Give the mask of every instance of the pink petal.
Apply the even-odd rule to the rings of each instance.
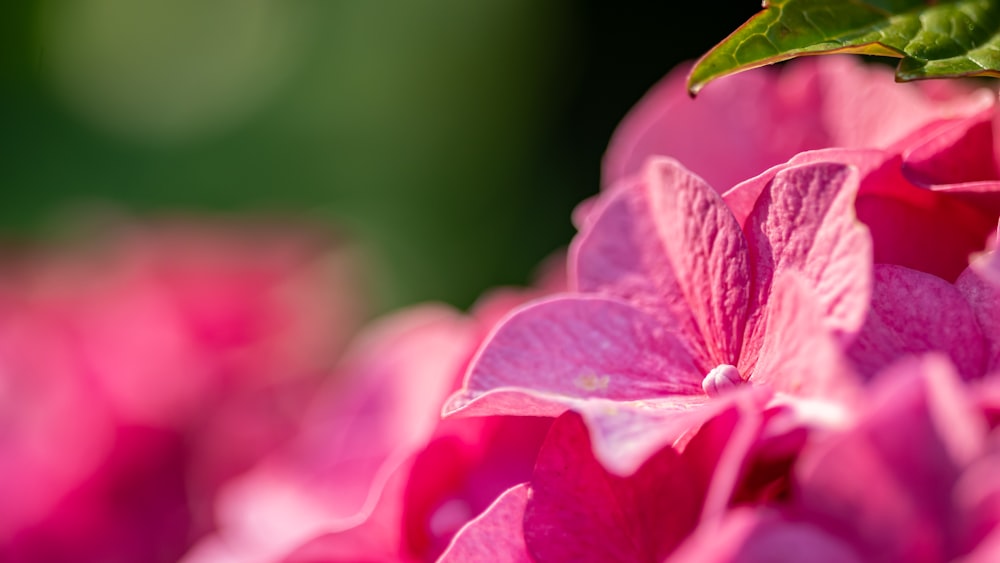
[[[753,211],[758,200],[778,173],[790,167],[809,164],[832,163],[849,164],[858,169],[858,176],[863,184],[865,177],[884,166],[887,161],[893,158],[891,154],[881,150],[863,149],[845,149],[836,148],[801,152],[787,162],[775,166],[734,186],[723,194],[723,199],[731,209],[739,224],[745,227],[747,219]]]
[[[499,563],[529,563],[533,561],[527,550],[524,538],[522,521],[528,498],[528,484],[520,484],[505,492],[482,514],[460,530],[444,554],[438,559],[440,563],[478,561],[495,561]]]
[[[602,398],[627,401],[675,395],[701,395],[701,374],[684,345],[655,319],[624,301],[598,296],[560,296],[536,302],[518,310],[499,325],[483,345],[470,366],[464,388],[450,399],[443,410],[447,416],[461,410],[466,414],[510,414],[544,416],[558,415],[577,399]]]
[[[624,402],[593,399],[576,404],[573,409],[581,415],[589,429],[595,457],[610,473],[623,477],[634,474],[642,464],[662,448],[676,443],[687,435],[694,432],[706,422],[739,405],[741,409],[761,409],[771,395],[766,389],[749,386],[742,386],[733,392],[711,399],[705,396],[678,396],[660,399]]]
[[[986,88],[971,90],[964,85],[949,84],[941,85],[912,84],[901,85],[896,82],[891,71],[878,65],[868,65],[851,56],[820,57],[816,63],[823,97],[822,120],[832,140],[828,146],[851,148],[887,148],[935,121],[959,119],[976,114],[992,106],[997,96]]]
[[[724,189],[777,163],[802,150],[824,146],[828,141],[819,124],[815,110],[819,100],[815,85],[807,83],[810,71],[803,68],[812,65],[808,62],[793,70],[792,75],[780,80],[770,68],[734,75],[715,82],[694,100],[690,99],[685,88],[687,65],[677,68],[651,90],[624,118],[612,137],[603,164],[603,185],[607,186],[639,171],[650,156],[663,155],[676,158],[717,188]],[[786,132],[782,135],[771,135],[777,127]]]
[[[908,355],[936,351],[948,354],[964,378],[973,379],[983,376],[988,350],[975,316],[967,301],[954,286],[934,276],[897,266],[876,265],[870,313],[863,329],[848,351],[859,372],[869,377],[896,360]]]
[[[753,383],[771,386],[778,392],[796,396],[830,399],[841,398],[856,391],[858,380],[837,341],[823,323],[823,313],[813,291],[806,288],[804,280],[793,271],[786,271],[775,280],[767,312],[763,322],[763,337],[757,363],[745,369]]]
[[[744,224],[761,193],[780,171],[796,165],[825,162],[848,164],[857,168],[861,182],[855,204],[858,218],[868,226],[872,238],[874,262],[900,265],[934,274],[951,282],[966,268],[968,254],[982,249],[986,236],[996,228],[996,213],[990,206],[999,207],[990,198],[997,199],[998,193],[970,193],[971,186],[935,186],[934,191],[915,186],[902,175],[902,159],[894,153],[875,150],[828,149],[799,154],[786,164],[775,167],[734,187],[723,196],[739,222]]]
[[[747,306],[749,273],[746,256],[746,241],[726,205],[709,186],[671,159],[654,159],[647,164],[642,175],[630,185],[606,194],[606,200],[573,245],[571,275],[580,291],[609,293],[626,299],[663,318],[662,322],[677,326],[682,336],[695,347],[699,366],[704,373],[720,364],[734,364],[739,352]]]
[[[264,554],[280,552],[320,531],[337,531],[353,526],[370,512],[387,481],[403,463],[428,443],[439,422],[439,409],[470,354],[475,332],[467,319],[444,307],[424,306],[393,315],[377,324],[360,338],[344,366],[341,381],[335,381],[315,403],[303,420],[302,432],[282,450],[227,485],[216,506],[220,532],[234,548]]]
[[[843,56],[798,60],[786,65],[780,73],[768,67],[720,79],[691,100],[685,92],[686,65],[675,70],[649,91],[622,121],[611,140],[604,160],[602,185],[607,186],[638,171],[647,158],[657,154],[676,158],[717,188],[725,189],[805,150],[826,147],[886,148],[933,121],[958,119],[976,114],[992,105],[996,96],[984,88],[974,92],[960,85],[896,85],[890,71]]]
[[[701,520],[718,517],[727,509],[748,464],[749,453],[760,436],[763,419],[760,406],[753,397],[745,394],[741,396],[733,396],[726,409],[706,422],[683,448],[682,457],[692,470],[691,479],[695,483],[692,488],[705,492]]]
[[[905,155],[904,172],[913,182],[924,185],[956,184],[998,179],[997,172],[994,162],[993,129],[992,120],[995,108],[990,107],[976,115],[947,123],[935,129],[933,135],[928,135],[920,142],[911,144]]]
[[[990,372],[1000,369],[1000,286],[981,273],[989,269],[989,263],[996,261],[996,250],[977,258],[975,262],[961,275],[955,283],[955,287],[967,300],[975,316],[984,337],[987,349],[987,355],[985,371]]]
[[[567,414],[556,421],[539,455],[531,485],[532,493],[525,510],[524,525],[525,540],[532,555],[537,561],[661,561],[687,534],[695,525],[700,506],[701,493],[692,488],[691,476],[676,452],[667,447],[660,451],[629,478],[621,478],[608,474],[593,457],[585,426],[576,414]]]
[[[854,428],[815,443],[802,452],[798,466],[796,498],[805,512],[847,530],[863,544],[880,555],[879,560],[938,561],[946,555],[947,541],[945,537],[953,519],[952,490],[962,468],[983,452],[986,425],[974,410],[950,364],[940,357],[928,357],[920,360],[912,359],[896,365],[877,378],[859,422]]]
[[[488,508],[499,495],[512,486],[530,479],[539,450],[553,419],[528,417],[477,417],[441,421],[433,441],[414,459],[402,499],[403,507],[402,523],[407,551],[424,559],[430,559],[442,553],[457,531],[475,516]]]
[[[871,241],[866,228],[858,222],[854,213],[854,199],[858,186],[858,174],[846,165],[832,163],[818,163],[787,168],[777,173],[767,189],[761,195],[745,226],[756,277],[758,307],[767,306],[775,271],[789,269],[801,274],[809,287],[815,290],[826,325],[839,332],[850,334],[858,330],[864,321],[871,281]]]
[[[702,525],[686,542],[682,544],[670,559],[671,563],[795,563],[806,560],[817,563],[860,563],[866,560],[848,543],[834,534],[812,523],[794,520],[774,510],[763,508],[757,509],[739,508],[726,515],[721,521]]]
[[[970,551],[976,546],[989,541],[990,531],[1000,530],[1000,482],[996,478],[1000,469],[1000,453],[996,452],[994,447],[993,451],[967,467],[954,487],[953,496],[959,518],[956,528],[958,551]]]

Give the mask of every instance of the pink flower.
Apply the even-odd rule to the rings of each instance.
[[[685,86],[688,65],[677,68],[659,83],[627,114],[613,135],[604,159],[603,185],[608,186],[639,171],[648,157],[656,155],[672,156],[715,187],[721,191],[807,150],[829,147],[860,148],[887,148],[907,135],[943,119],[961,119],[991,107],[996,96],[985,90],[971,92],[954,82],[938,81],[908,85],[895,84],[890,68],[862,64],[850,57],[812,57],[792,62],[779,69],[765,68],[728,77],[707,88],[694,100],[688,97]]]
[[[845,166],[826,164],[791,167],[778,173],[759,197],[743,229],[715,191],[672,160],[652,160],[641,177],[603,194],[585,220],[571,250],[570,284],[578,291],[526,305],[500,323],[474,359],[463,388],[445,407],[448,414],[510,414],[554,416],[569,408],[583,412],[591,426],[598,455],[613,471],[628,475],[650,454],[701,422],[724,404],[710,398],[747,381],[794,397],[833,394],[851,385],[851,373],[839,364],[839,342],[848,342],[861,326],[867,313],[871,262],[867,231],[855,221],[852,206],[858,178]],[[664,415],[643,432],[636,432],[635,408],[641,418]]]
[[[989,299],[971,307],[969,300],[984,293],[973,288],[972,273],[966,273],[969,255],[982,249],[988,236],[995,228],[997,220],[996,204],[1000,202],[1000,182],[992,186],[980,185],[972,192],[968,186],[952,185],[945,189],[929,189],[915,185],[905,177],[902,158],[896,153],[873,149],[829,149],[804,153],[732,188],[724,197],[739,220],[745,222],[759,193],[782,169],[812,163],[838,163],[852,166],[859,172],[860,183],[855,204],[860,219],[866,223],[872,236],[874,263],[874,281],[869,313],[865,325],[848,352],[861,373],[869,377],[905,355],[937,350],[947,352],[965,378],[978,378],[990,369],[986,349],[988,342],[997,340],[997,327],[989,321]]]
[[[594,458],[587,428],[576,413],[566,413],[555,422],[540,451],[530,482],[510,488],[484,515],[468,524],[455,538],[442,561],[459,561],[465,558],[522,561],[663,561],[704,521],[716,521],[734,503],[771,501],[782,497],[789,481],[784,477],[803,443],[802,427],[783,427],[778,421],[788,413],[779,407],[762,414],[751,394],[741,393],[739,399],[705,424],[682,444],[659,449],[628,477],[610,473]]]
[[[436,407],[454,387],[455,376],[466,363],[476,335],[470,321],[447,309],[427,306],[398,314],[367,330],[350,353],[338,376],[311,407],[294,441],[226,486],[217,508],[221,535],[192,555],[189,560],[256,560],[271,561],[314,536],[355,527],[369,517],[387,481],[430,441],[439,419]]]
[[[716,521],[704,523],[678,551],[676,561],[792,561],[808,553],[827,561],[949,561],[964,555],[995,549],[987,540],[1000,523],[1000,514],[997,510],[1000,488],[996,476],[998,452],[982,415],[948,362],[938,357],[906,360],[879,376],[865,400],[858,406],[855,422],[840,430],[816,433],[802,451],[794,467],[792,492],[787,502],[736,509]]]
[[[341,257],[331,262],[327,244],[300,232],[232,226],[210,228],[189,223],[122,229],[82,252],[41,255],[4,263],[0,299],[0,408],[7,429],[0,443],[4,496],[12,500],[0,509],[0,558],[23,560],[175,561],[211,524],[208,507],[219,484],[263,455],[291,431],[304,399],[327,369],[353,315],[341,292],[349,277],[327,267],[345,263]]]
[[[445,398],[457,388],[468,361],[488,327],[511,308],[562,284],[557,271],[550,267],[540,290],[494,292],[477,305],[474,318],[466,317],[443,307],[426,305],[392,315],[367,330],[351,350],[338,375],[311,408],[293,442],[234,481],[224,490],[217,507],[219,531],[187,555],[186,562],[271,561],[286,555],[291,560],[431,560],[441,553],[458,529],[489,506],[506,488],[529,477],[542,438],[551,423],[551,419],[491,417],[440,422],[440,410]]]

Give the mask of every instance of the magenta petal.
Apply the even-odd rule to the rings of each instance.
[[[977,258],[956,281],[955,286],[967,300],[978,322],[984,336],[987,349],[987,358],[985,368],[987,373],[1000,369],[1000,286],[990,279],[988,263],[995,262],[997,252],[993,251]]]
[[[746,223],[745,228],[756,273],[757,301],[762,307],[767,301],[774,272],[789,269],[801,274],[809,286],[815,289],[827,327],[850,334],[858,330],[864,321],[871,284],[872,245],[867,229],[857,221],[854,211],[854,200],[859,182],[857,172],[845,165],[837,163],[817,163],[790,167],[777,173],[767,189],[762,193]]]
[[[719,522],[714,522],[703,525],[678,549],[671,559],[671,563],[795,563],[807,561],[813,563],[860,563],[864,560],[852,546],[837,536],[811,523],[793,520],[772,509],[741,508],[732,511]]]
[[[881,264],[875,266],[875,282],[869,316],[861,332],[848,351],[858,370],[865,376],[871,376],[894,361],[907,355],[938,351],[948,354],[964,378],[969,379],[981,377],[984,373],[987,351],[982,332],[972,310],[964,297],[953,285],[931,275],[901,267]]]
[[[836,524],[887,561],[945,561],[948,548],[946,536],[955,518],[953,508],[953,487],[963,468],[984,451],[986,423],[975,411],[951,365],[943,357],[932,357],[902,362],[881,375],[872,388],[869,402],[855,427],[813,444],[802,453],[797,469],[797,489],[795,497],[803,510],[817,518]]]
[[[992,120],[994,109],[990,108],[979,114],[949,123],[944,127],[936,128],[933,135],[927,136],[922,142],[908,150],[905,155],[904,173],[916,183],[926,185],[963,183],[997,179],[997,172],[994,162],[993,129]]]
[[[598,296],[560,296],[526,305],[501,323],[483,345],[470,366],[464,388],[450,399],[443,410],[447,416],[461,410],[468,414],[509,414],[551,416],[559,414],[578,399],[601,398],[626,401],[674,395],[701,395],[701,374],[684,345],[655,319],[624,301]]]
[[[671,159],[652,159],[632,184],[608,193],[606,201],[591,219],[588,227],[575,241],[572,255],[576,286],[580,291],[609,293],[626,299],[663,318],[662,322],[676,326],[682,335],[696,347],[699,366],[705,372],[720,364],[734,364],[739,352],[748,301],[749,273],[745,239],[727,206],[712,188]]]
[[[677,453],[666,447],[652,457],[632,476],[625,478],[609,475],[593,457],[586,428],[577,415],[568,413],[556,421],[539,454],[531,484],[532,492],[525,511],[524,534],[530,552],[537,561],[661,561],[694,527],[700,509],[701,492],[695,489],[690,473]]]
[[[446,551],[437,561],[444,562],[494,561],[500,563],[530,563],[532,560],[527,550],[523,534],[523,517],[528,498],[528,484],[520,484],[506,491],[481,515],[467,524],[459,531]]]

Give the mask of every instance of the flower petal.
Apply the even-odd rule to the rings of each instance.
[[[942,357],[930,356],[901,362],[885,372],[875,381],[860,420],[853,428],[813,443],[802,452],[797,468],[795,497],[802,511],[846,530],[879,556],[876,560],[936,561],[946,559],[944,535],[954,520],[953,489],[963,467],[984,452],[986,432],[985,420],[976,412],[952,366]]]
[[[585,425],[576,414],[568,413],[556,421],[540,452],[531,484],[532,494],[527,503],[524,520],[525,541],[536,561],[661,561],[687,534],[695,525],[700,508],[701,492],[692,487],[692,476],[678,454],[672,448],[665,448],[652,457],[632,476],[625,478],[609,475],[594,458]]]
[[[509,414],[547,416],[557,415],[580,399],[603,398],[628,401],[676,395],[702,395],[701,374],[685,346],[656,319],[624,301],[605,297],[580,295],[555,297],[535,302],[520,309],[503,321],[487,339],[470,366],[464,387],[448,401],[443,412],[447,415],[462,411],[466,414]]]
[[[991,263],[997,262],[996,250],[977,257],[974,262],[956,281],[955,286],[966,299],[970,305],[984,336],[987,349],[987,356],[985,369],[987,373],[1000,369],[1000,285],[993,281],[989,272]]]
[[[814,524],[794,520],[774,510],[763,508],[738,508],[729,513],[720,521],[701,526],[685,543],[680,546],[671,559],[671,563],[756,563],[766,561],[770,563],[798,563],[808,554],[808,561],[816,563],[860,563],[864,560],[852,546],[837,536]]]
[[[699,367],[704,373],[720,364],[735,364],[740,349],[748,299],[749,272],[745,239],[727,206],[714,190],[675,161],[663,158],[651,160],[633,183],[608,193],[602,207],[592,212],[588,227],[573,243],[571,275],[580,291],[608,293],[626,299],[661,318],[661,322],[677,327],[679,334],[694,347]]]
[[[815,289],[827,327],[850,335],[863,325],[871,285],[871,241],[867,229],[857,221],[854,211],[854,200],[858,187],[857,171],[838,163],[817,163],[790,167],[778,172],[758,200],[745,226],[756,277],[755,302],[760,312],[770,299],[775,272],[787,269],[800,273],[809,286]]]
[[[574,405],[573,410],[581,415],[589,429],[595,456],[609,472],[624,477],[632,474],[655,453],[666,446],[675,445],[685,437],[695,432],[706,422],[719,416],[724,411],[738,408],[749,411],[760,410],[772,395],[768,389],[742,386],[732,392],[710,399],[706,396],[678,396],[660,399],[627,402],[592,399]],[[706,472],[710,474],[715,465],[707,465]]]
[[[984,375],[987,351],[982,332],[967,301],[955,286],[931,275],[898,266],[876,264],[874,287],[869,315],[861,332],[848,350],[848,354],[861,374],[869,377],[898,359],[907,355],[940,350],[949,355],[964,378],[973,379]]]
[[[760,352],[755,365],[745,368],[750,380],[757,384],[770,385],[778,392],[800,397],[817,397],[825,399],[837,399],[856,391],[858,380],[837,341],[823,323],[823,316],[814,294],[794,271],[788,271],[779,275],[774,284],[768,310],[763,322],[764,329]]]
[[[438,560],[440,563],[478,561],[495,561],[499,563],[531,563],[532,560],[524,540],[522,520],[528,499],[528,485],[525,483],[511,488],[505,492],[482,514],[468,523],[458,532],[445,552]]]

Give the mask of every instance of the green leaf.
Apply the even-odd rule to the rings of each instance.
[[[945,77],[990,76],[1000,77],[1000,0],[867,0],[774,0],[764,3],[764,10],[750,19],[697,62],[688,79],[689,92],[694,95],[707,83],[722,76],[805,55],[843,53],[887,56],[901,58],[895,75],[898,81]]]

